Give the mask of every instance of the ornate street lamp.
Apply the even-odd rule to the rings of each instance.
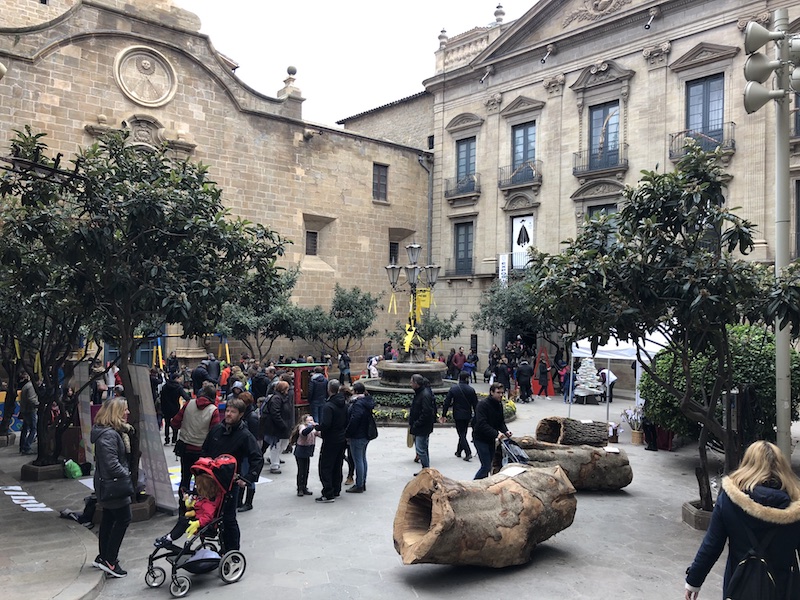
[[[423,279],[432,292],[438,278],[440,267],[434,264],[422,266],[417,264],[423,247],[415,242],[406,246],[409,264],[403,268],[397,265],[386,265],[386,270],[392,290],[392,295],[389,305],[389,312],[394,306],[395,314],[397,309],[395,294],[407,284],[411,298],[411,309],[407,326],[405,348],[408,353],[416,336],[417,291],[421,281],[421,274],[424,274]],[[405,274],[405,282],[399,283],[399,277],[402,270]]]

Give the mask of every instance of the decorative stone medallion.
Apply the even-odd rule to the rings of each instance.
[[[114,71],[115,79],[125,95],[137,104],[148,107],[159,107],[169,102],[175,95],[177,84],[177,78],[173,67],[163,55],[154,49],[144,46],[133,46],[120,51],[115,60]]]

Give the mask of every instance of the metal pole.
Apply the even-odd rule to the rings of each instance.
[[[790,263],[790,191],[789,142],[790,122],[789,93],[776,101],[776,148],[775,193],[775,276],[780,276],[784,267]],[[777,445],[789,460],[791,456],[791,444],[790,429],[791,425],[790,344],[790,333],[788,328],[781,330],[776,318],[776,409]],[[782,64],[776,71],[777,89],[789,91],[790,87],[789,64],[789,39],[776,41],[776,57]],[[787,8],[776,9],[774,16],[774,30],[787,32],[789,23]]]

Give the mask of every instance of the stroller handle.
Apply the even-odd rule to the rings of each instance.
[[[240,476],[242,475],[237,474],[234,480],[237,481],[242,481],[248,485],[253,485],[253,482],[244,477]]]

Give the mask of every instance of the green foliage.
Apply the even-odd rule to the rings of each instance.
[[[751,439],[775,440],[775,343],[774,334],[762,326],[739,325],[728,327],[733,367],[733,386],[740,390],[750,385],[754,388],[757,404],[754,414],[755,420],[753,430],[748,432]],[[674,397],[656,383],[650,375],[644,372],[640,386],[641,396],[646,399],[645,410],[646,416],[653,422],[682,436],[698,439],[700,432],[699,425],[685,416],[680,410],[679,404]],[[690,355],[691,378],[697,382],[696,393],[712,387],[713,371],[710,367],[710,358],[702,353]],[[661,352],[656,359],[655,370],[660,378],[674,378],[674,384],[678,387],[685,387],[685,379],[672,356]],[[791,354],[792,410],[792,419],[797,421],[800,402],[800,354],[793,350]],[[717,418],[722,420],[722,405],[717,408]],[[701,402],[701,398],[694,398],[697,403]]]
[[[376,402],[376,407],[374,413],[377,420],[385,422],[404,423],[408,421],[408,414],[413,398],[413,394],[393,393],[374,393],[373,396]],[[516,416],[516,405],[511,400],[504,403],[504,418],[509,421]],[[435,394],[435,399],[440,417],[445,400],[446,394]],[[485,399],[488,395],[478,393],[478,400]],[[448,415],[447,422],[452,423],[452,412]]]
[[[377,336],[377,331],[372,329],[379,307],[380,295],[375,296],[356,287],[348,289],[342,287],[337,283],[334,289],[334,295],[330,310],[326,312],[320,305],[309,309],[298,309],[296,315],[299,332],[298,336],[310,342],[318,344],[321,348],[335,356],[345,350],[352,352],[359,350],[363,345],[365,338]]]

